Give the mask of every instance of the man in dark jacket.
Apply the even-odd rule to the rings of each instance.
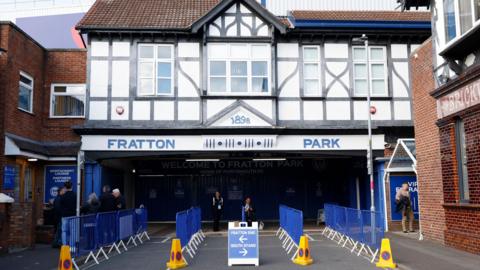
[[[116,210],[122,210],[126,209],[126,205],[124,197],[121,194],[119,189],[114,189],[112,192],[112,193],[115,198],[115,202]]]
[[[53,202],[53,213],[55,236],[52,245],[53,248],[59,248],[61,244],[61,225],[62,211],[60,201],[61,203],[61,197],[65,194],[66,190],[64,186],[58,189],[58,191],[57,195],[55,198]]]
[[[72,182],[68,181],[65,184],[66,191],[64,195],[61,196],[60,200],[60,204],[62,216],[62,218],[65,217],[75,216],[76,214],[76,200],[77,200],[75,192],[73,192],[72,187]]]
[[[111,192],[110,187],[111,186],[105,185],[102,190],[103,192],[101,196],[100,197],[100,207],[99,212],[106,212],[115,211],[117,210],[115,204],[115,198]]]

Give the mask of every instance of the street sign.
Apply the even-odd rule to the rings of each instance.
[[[258,222],[252,222],[252,227],[247,227],[247,222],[229,222],[228,233],[228,266],[237,265],[252,265],[259,266],[259,257],[258,234]]]

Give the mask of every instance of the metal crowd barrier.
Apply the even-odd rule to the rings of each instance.
[[[303,234],[303,212],[299,210],[283,205],[279,205],[279,218],[280,226],[276,234],[282,242],[282,247],[286,250],[288,255],[292,250],[296,250],[293,255],[292,260],[294,259],[298,251],[300,238]]]
[[[381,245],[381,241],[385,233],[383,214],[377,211],[373,212],[368,210],[361,210],[329,204],[324,204],[325,216],[325,224],[326,226],[322,233],[324,235],[328,238],[337,242],[337,244],[349,249],[358,256],[363,255],[372,262],[375,260]]]
[[[96,264],[100,264],[101,255],[107,260],[111,251],[116,251],[118,254],[128,250],[127,246],[131,244],[137,247],[137,242],[142,243],[146,239],[150,239],[147,232],[147,209],[136,209],[102,213],[91,215],[68,217],[62,219],[62,244],[70,246],[73,263],[76,269],[79,269],[75,259],[86,256],[84,264],[93,259]]]
[[[180,239],[181,244],[182,248],[182,252],[186,250],[192,259],[196,253],[196,250],[198,250],[200,243],[206,238],[201,228],[201,208],[197,207],[192,207],[190,209],[176,213],[176,237]]]

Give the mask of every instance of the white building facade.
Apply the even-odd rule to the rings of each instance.
[[[411,52],[430,35],[430,17],[422,12],[372,11],[366,15],[360,11],[332,11],[338,6],[326,7],[313,5],[314,1],[295,1],[307,4],[294,6],[293,1],[214,0],[210,1],[183,0],[178,3],[146,1],[147,10],[142,19],[137,17],[141,9],[122,1],[97,1],[77,27],[81,32],[88,35],[88,60],[86,124],[76,129],[82,136],[82,148],[89,163],[124,171],[122,183],[133,204],[158,204],[153,195],[167,187],[160,183],[140,184],[142,178],[170,177],[178,200],[187,205],[204,203],[202,198],[218,188],[234,201],[249,195],[254,195],[278,202],[290,201],[301,207],[318,198],[306,215],[313,219],[322,202],[333,201],[335,184],[326,182],[326,178],[340,178],[342,199],[336,202],[363,209],[368,205],[365,151],[368,145],[367,122],[368,110],[366,96],[369,90],[376,113],[372,115],[374,156],[381,159],[399,137],[412,136],[413,130],[408,59]],[[246,170],[260,169],[255,161],[267,162],[265,166],[282,171],[290,162],[303,161],[302,168],[295,168],[302,176],[295,181],[296,170],[279,188],[280,196],[263,193]],[[368,54],[363,45],[351,41],[364,33],[369,37]],[[258,174],[273,175],[264,184],[276,188],[275,173],[263,168]],[[377,186],[377,205],[383,206],[386,197]],[[376,178],[381,180],[383,164],[380,160],[376,165]],[[98,190],[102,179],[93,179],[91,190]],[[371,10],[381,9],[380,1],[372,1]],[[174,170],[183,168],[189,171],[180,177]],[[204,184],[191,184],[195,177],[203,178]],[[171,219],[169,215],[153,217],[159,221]],[[309,4],[319,10],[299,10]],[[175,162],[166,169],[159,169],[168,162]],[[354,169],[349,173],[340,169],[349,166]],[[121,13],[121,9],[127,9],[128,16]],[[324,177],[314,176],[315,170]],[[365,0],[358,6],[364,9]],[[266,206],[265,211],[275,211]]]

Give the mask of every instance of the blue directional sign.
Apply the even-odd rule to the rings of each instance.
[[[251,227],[247,227],[245,222],[237,223],[231,222],[229,223],[228,238],[228,262],[229,266],[234,265],[258,265],[259,261],[258,231],[258,223],[254,221]]]

